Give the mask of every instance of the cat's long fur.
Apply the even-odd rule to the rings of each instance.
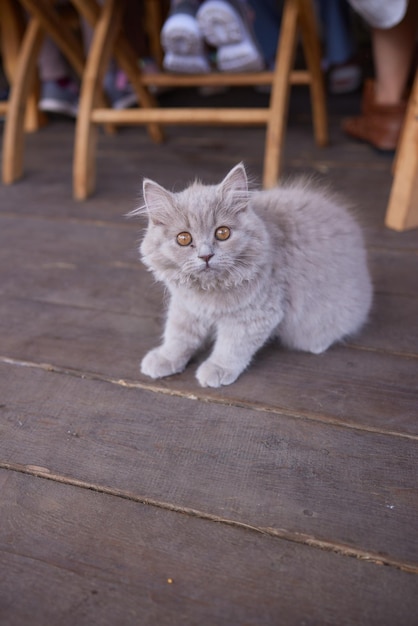
[[[180,193],[172,193],[147,178],[143,184],[144,209],[149,218],[147,231],[140,247],[143,262],[168,289],[171,295],[163,343],[145,356],[141,365],[142,372],[155,379],[182,371],[192,356],[209,336],[214,338],[212,354],[197,370],[197,379],[202,386],[216,387],[234,382],[250,362],[253,354],[275,333],[287,347],[317,353],[323,352],[334,342],[358,331],[367,318],[372,298],[372,289],[361,230],[340,198],[318,188],[305,180],[265,191],[249,192],[244,166],[238,163],[219,185],[206,185],[196,182]],[[190,233],[193,242],[182,247],[177,241],[178,233]],[[219,227],[229,227],[229,239],[219,241],[215,236]]]

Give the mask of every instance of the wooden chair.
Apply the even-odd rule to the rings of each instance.
[[[4,69],[9,85],[13,85],[18,60],[25,29],[25,25],[24,16],[18,3],[14,0],[0,0],[0,31],[1,51]],[[37,130],[44,124],[45,120],[43,115],[38,109],[38,85],[34,82],[29,88],[27,103],[24,118],[24,128],[26,132],[33,132]],[[9,100],[0,102],[0,114],[5,115],[9,114],[11,109]]]
[[[4,184],[11,184],[22,177],[23,171],[24,141],[24,116],[25,104],[30,100],[31,86],[36,78],[38,57],[45,35],[49,35],[67,59],[82,80],[85,68],[85,56],[82,44],[74,34],[71,21],[62,16],[61,7],[53,0],[0,0],[3,22],[3,8],[17,4],[27,12],[29,19],[18,53],[16,53],[12,71],[13,83],[7,109],[7,113],[3,139],[2,178]],[[74,7],[81,6],[83,10],[78,15],[85,15],[92,24],[96,24],[100,10],[95,2],[72,2]],[[145,106],[155,106],[155,101],[138,78],[135,82],[136,90]],[[102,91],[102,83],[95,81],[94,92],[96,105],[105,108],[107,104]],[[121,42],[121,53],[128,55],[131,51]],[[105,123],[105,129],[109,132],[113,132],[113,125]],[[103,76],[106,67],[100,63],[100,76]],[[156,139],[161,140],[161,134],[159,130],[153,133]],[[37,110],[37,97],[33,101],[33,110]],[[118,4],[122,8],[123,0]],[[116,30],[120,22],[116,22]],[[109,58],[106,54],[102,59]],[[6,111],[6,104],[2,109]]]
[[[266,134],[263,183],[265,187],[275,186],[279,175],[287,117],[290,85],[308,84],[311,90],[315,140],[321,146],[328,142],[326,109],[319,43],[311,0],[285,0],[274,72],[231,74],[214,73],[207,75],[175,75],[162,73],[158,75],[146,76],[139,71],[136,56],[124,37],[120,27],[123,7],[121,0],[105,0],[100,7],[95,0],[71,0],[94,28],[94,35],[84,74],[75,137],[73,180],[74,196],[78,199],[86,199],[95,189],[95,157],[98,123],[112,123],[116,125],[147,124],[152,138],[156,141],[162,141],[163,136],[160,124],[205,124],[266,125]],[[269,108],[157,108],[146,87],[151,85],[179,87],[217,85],[272,85]],[[111,55],[115,56],[120,66],[128,76],[138,96],[142,107],[123,111],[98,106],[98,93]],[[308,70],[294,70],[294,56],[299,33],[301,37]]]
[[[25,31],[16,63],[6,119],[3,142],[2,177],[4,184],[11,184],[22,176],[23,169],[24,123],[23,119],[25,106],[35,79],[37,75],[37,62],[42,43],[46,34],[50,35],[81,78],[85,65],[85,59],[81,43],[74,34],[69,24],[61,18],[60,14],[56,9],[52,0],[19,0],[20,5],[26,10],[29,16],[29,20]]]
[[[315,140],[321,146],[328,142],[325,97],[320,61],[319,43],[311,0],[285,0],[279,41],[274,72],[231,74],[215,73],[203,76],[175,75],[162,73],[150,76],[143,75],[138,67],[136,55],[124,36],[121,26],[124,4],[123,0],[103,0],[101,5],[95,0],[71,0],[74,7],[94,28],[93,40],[86,63],[82,49],[70,29],[60,18],[53,0],[18,0],[30,17],[18,59],[3,140],[3,182],[9,184],[21,177],[23,170],[23,111],[36,70],[36,63],[41,45],[46,32],[51,36],[82,79],[82,87],[76,129],[74,155],[74,196],[79,199],[86,199],[95,189],[95,156],[98,124],[145,124],[152,139],[158,142],[163,140],[162,124],[213,124],[266,125],[266,135],[263,184],[269,188],[276,183],[281,167],[281,159],[287,119],[288,102],[291,84],[309,85],[311,90]],[[159,108],[148,89],[150,85],[180,87],[214,85],[271,85],[270,105],[265,108]],[[103,80],[109,61],[112,55],[128,76],[141,104],[140,108],[120,111],[105,106],[102,91]],[[159,34],[158,13],[158,0],[146,0],[147,20],[154,35],[153,42]],[[299,33],[301,37],[307,64],[307,70],[294,70],[294,56]]]
[[[394,176],[385,221],[386,226],[394,230],[403,231],[407,229],[418,227],[418,69],[417,69],[413,86],[409,101],[404,125],[394,164]]]

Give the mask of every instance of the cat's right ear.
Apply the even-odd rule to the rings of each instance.
[[[170,218],[170,214],[172,214],[173,196],[170,192],[157,183],[147,178],[143,182],[143,196],[148,216],[152,223],[157,225],[166,224]]]

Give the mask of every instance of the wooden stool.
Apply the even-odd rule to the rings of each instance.
[[[160,124],[185,124],[206,125],[210,124],[267,125],[263,182],[265,187],[275,186],[279,176],[288,109],[288,102],[291,85],[308,84],[311,90],[315,141],[322,146],[328,142],[326,109],[319,43],[311,0],[285,0],[274,72],[265,72],[234,74],[226,73],[212,73],[208,75],[175,75],[163,73],[146,76],[139,71],[136,56],[121,32],[122,0],[105,0],[100,7],[95,0],[71,0],[78,10],[94,28],[94,35],[84,74],[76,130],[74,157],[74,196],[78,199],[86,199],[95,189],[95,155],[98,123],[112,123],[118,125],[147,124],[152,138],[156,141],[163,141]],[[272,85],[269,108],[157,108],[147,89],[148,85],[180,87],[216,85]],[[98,95],[110,57],[114,55],[118,63],[128,76],[142,106],[138,109],[118,110],[98,107]],[[300,32],[308,70],[293,70],[296,44]]]
[[[394,176],[385,221],[387,227],[400,231],[418,227],[418,71],[417,69],[411,94],[409,99],[407,111],[394,165]]]
[[[25,28],[24,16],[16,0],[0,0],[0,35],[3,66],[9,85],[13,83]],[[28,132],[33,132],[39,129],[45,121],[43,114],[38,109],[38,85],[33,84],[29,91],[24,124],[24,129]],[[6,115],[10,113],[10,101],[0,102],[0,114]]]

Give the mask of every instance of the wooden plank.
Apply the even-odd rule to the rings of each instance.
[[[81,481],[90,488],[117,490],[136,500],[158,502],[169,509],[198,511],[201,516],[236,521],[294,541],[319,546],[327,545],[338,551],[385,562],[400,567],[407,565],[418,571],[418,544],[416,532],[418,501],[417,439],[369,433],[267,413],[164,395],[114,384],[7,364],[0,366],[1,427],[0,458],[3,467],[15,467],[47,476]]]
[[[243,158],[252,176],[259,183],[261,179],[261,165],[265,135],[264,129],[252,127],[245,128],[223,127],[200,128],[183,126],[170,128],[168,139],[163,146],[152,143],[142,127],[121,128],[117,136],[102,135],[100,139],[97,164],[99,172],[97,193],[94,201],[79,203],[71,199],[71,163],[73,147],[73,127],[66,121],[52,120],[42,132],[25,138],[25,180],[16,187],[0,187],[0,203],[3,209],[22,215],[46,215],[84,219],[121,220],[123,215],[134,207],[143,174],[152,178],[171,188],[181,188],[196,176],[207,182],[220,181],[227,170]],[[326,149],[318,148],[312,139],[310,114],[299,113],[302,90],[296,90],[290,107],[289,138],[285,147],[285,177],[309,173],[351,199],[356,207],[358,216],[367,229],[367,238],[370,243],[388,248],[417,248],[418,229],[400,234],[384,228],[383,222],[391,184],[391,158],[378,157],[367,146],[350,141],[342,134],[339,117],[330,117],[331,142]],[[177,103],[177,99],[198,97],[189,91],[184,95],[178,92],[165,94],[164,98],[171,106]],[[44,160],[38,156],[45,152],[55,168],[47,168]],[[261,95],[247,92],[241,98],[249,99]],[[219,97],[209,101],[218,104]],[[36,194],[32,192],[36,181]],[[206,107],[208,101],[201,98]]]
[[[273,345],[262,351],[248,372],[232,387],[211,391],[197,388],[193,363],[183,375],[157,383],[137,376],[137,361],[158,340],[163,323],[162,292],[136,261],[137,224],[125,222],[123,215],[135,206],[144,174],[178,190],[196,176],[207,182],[218,182],[230,167],[243,158],[259,181],[265,131],[257,128],[171,128],[168,143],[156,147],[141,128],[123,128],[116,137],[99,137],[99,193],[93,201],[79,204],[71,200],[72,123],[54,122],[36,136],[27,138],[25,157],[27,177],[20,185],[0,188],[0,355],[0,461],[8,479],[0,484],[0,621],[8,626],[59,624],[176,623],[263,623],[309,624],[415,624],[417,612],[417,573],[417,555],[417,358],[403,355],[416,352],[416,258],[418,231],[398,234],[384,228],[383,221],[391,180],[391,160],[378,157],[365,146],[348,141],[340,131],[340,115],[351,112],[349,99],[338,100],[339,111],[331,115],[331,146],[318,150],[311,137],[309,109],[293,90],[285,158],[287,174],[313,173],[353,199],[367,235],[377,293],[372,321],[354,346],[338,346],[321,358],[285,352]],[[160,101],[171,108],[198,95],[166,93]],[[262,95],[244,91],[237,96],[250,105],[261,106]],[[199,102],[205,106],[225,106],[217,97]],[[9,357],[34,362],[27,368],[10,361]],[[74,368],[73,372],[54,374],[53,367]]]
[[[91,119],[95,124],[106,123],[125,125],[144,124],[149,122],[174,125],[183,124],[188,125],[192,124],[201,125],[215,124],[258,125],[266,124],[269,118],[269,113],[268,109],[242,108],[197,108],[163,108],[149,109],[143,108],[119,110],[96,108],[91,115]]]
[[[100,311],[103,319],[107,318],[111,327],[120,323],[116,320],[110,320],[112,313],[130,316],[131,332],[136,334],[137,358],[147,349],[154,346],[149,342],[150,336],[148,331],[138,323],[135,329],[133,318],[151,319],[153,327],[152,340],[159,342],[164,328],[165,296],[157,286],[149,284],[147,278],[130,262],[117,260],[109,263],[107,268],[91,266],[85,273],[77,264],[61,260],[47,262],[42,268],[46,276],[39,284],[31,282],[33,275],[30,268],[19,284],[15,279],[14,271],[5,277],[1,294],[10,299],[0,304],[0,309],[5,324],[9,315],[29,318],[22,334],[7,338],[16,345],[25,340],[24,334],[36,330],[37,319],[30,321],[32,305],[34,312],[41,308],[51,317],[51,332],[69,317],[89,320],[86,314],[88,309]],[[415,359],[418,355],[418,299],[409,296],[377,294],[371,316],[366,326],[359,334],[347,339],[345,348],[350,346],[365,350],[387,353],[387,359],[392,355]],[[322,363],[330,358],[331,353],[345,354],[340,345],[336,345],[312,362],[310,354],[303,354],[302,358],[313,367],[315,362]],[[277,344],[275,350],[278,362],[288,358],[283,348]],[[73,362],[72,367],[83,367],[82,363]],[[20,353],[20,358],[29,358],[24,353]],[[123,376],[133,375],[124,370]],[[362,359],[358,355],[351,358]],[[351,357],[347,351],[347,359]],[[16,292],[9,295],[8,291]],[[129,277],[131,282],[126,284]]]
[[[153,306],[153,294],[145,294],[141,310],[136,315],[119,310],[111,311],[88,308],[71,307],[58,301],[54,304],[21,299],[0,301],[0,314],[1,356],[38,363],[49,363],[52,367],[71,368],[82,373],[91,372],[105,378],[124,379],[175,394],[193,395],[199,398],[257,408],[263,410],[290,413],[315,420],[346,424],[360,428],[417,434],[418,358],[338,346],[319,356],[287,351],[274,343],[259,352],[250,368],[231,386],[215,390],[200,388],[194,377],[197,363],[191,363],[183,374],[158,381],[153,381],[139,373],[139,361],[149,349],[159,343],[163,324],[162,310]]]
[[[0,294],[0,329],[3,335],[0,354],[13,358],[36,361],[133,381],[138,377],[138,362],[148,349],[159,342],[164,322],[164,295],[137,259],[136,247],[138,224],[130,223],[109,225],[105,222],[13,217],[0,217]],[[401,355],[417,354],[418,321],[415,277],[418,256],[412,252],[384,251],[378,250],[371,255],[377,293],[371,321],[360,336],[351,341],[362,350],[338,346],[320,357],[287,352],[274,344],[260,352],[250,370],[230,388],[212,392],[197,388],[192,365],[184,375],[157,384],[162,388],[236,403],[301,414],[318,419],[352,423],[359,426],[416,433],[418,359]],[[24,247],[15,246],[14,241],[25,241]],[[142,377],[143,384],[152,384],[150,380]]]
[[[63,626],[99,624],[103,626],[148,624],[165,626],[180,623],[187,625],[208,624],[229,626],[233,624],[266,625],[281,623],[291,626],[303,623],[318,624],[413,624],[418,610],[417,576],[276,539],[268,536],[142,505],[135,502],[9,472],[0,472],[2,523],[0,527],[0,614],[2,623],[8,626],[59,624]]]
[[[262,140],[265,132],[255,127],[244,129],[211,127],[212,133],[183,126],[184,134],[172,127],[165,146],[158,146],[150,142],[140,127],[120,129],[116,137],[101,136],[99,141],[97,194],[93,201],[80,203],[71,200],[71,168],[65,158],[72,153],[72,142],[65,129],[53,125],[56,139],[49,133],[51,124],[35,137],[26,137],[26,144],[31,144],[32,150],[26,148],[25,159],[26,178],[17,186],[10,188],[0,187],[0,202],[3,210],[27,217],[50,216],[54,219],[98,220],[121,223],[125,214],[137,206],[143,175],[154,178],[168,187],[180,189],[196,176],[210,183],[221,181],[226,171],[246,155],[245,160],[251,175],[259,180],[259,162],[262,157]],[[364,226],[369,245],[398,250],[416,250],[418,246],[418,229],[399,234],[383,227],[384,214],[389,188],[386,178],[390,176],[390,162],[384,169],[365,159],[363,153],[354,153],[351,161],[338,162],[338,151],[331,146],[325,150],[306,146],[306,130],[293,128],[286,159],[286,176],[311,174],[350,198],[357,207],[356,213]],[[43,161],[39,159],[38,151],[47,150],[48,156],[57,165],[53,170],[46,168]],[[251,154],[246,154],[249,144],[254,147]],[[32,184],[36,181],[36,193],[34,196]],[[52,187],[54,191],[54,202],[51,197]]]
[[[370,267],[373,278],[374,288],[379,297],[391,295],[394,304],[397,304],[399,296],[409,296],[418,299],[418,284],[417,280],[418,270],[418,235],[416,250],[396,250],[377,248],[371,248],[369,255]]]
[[[90,215],[76,210],[79,205],[63,201],[63,205],[68,207],[64,215],[60,214],[61,206],[53,205],[53,210],[48,210],[43,192],[40,196],[42,211],[46,214],[43,222],[42,216],[36,217],[26,212],[24,216],[26,220],[11,217],[10,212],[6,212],[7,204],[3,202],[4,214],[1,218],[1,232],[5,239],[9,232],[23,235],[33,231],[32,237],[26,242],[37,250],[37,254],[46,254],[37,243],[37,238],[42,244],[45,239],[53,240],[48,231],[56,233],[55,249],[49,244],[48,252],[55,252],[61,255],[74,255],[75,242],[80,242],[91,260],[96,255],[101,258],[111,257],[118,246],[123,252],[129,251],[133,253],[137,239],[142,230],[144,223],[139,221],[128,221],[124,215],[138,203],[140,199],[135,199],[133,190],[130,203],[123,199],[117,212],[113,211],[112,222],[107,233],[104,229],[109,217],[105,212],[102,219],[103,203],[99,204],[94,214],[95,223],[89,223]],[[392,286],[397,294],[403,281],[412,279],[418,268],[418,231],[414,233],[406,233],[402,236],[390,233],[393,244],[398,243],[397,247],[391,251],[391,245],[381,246],[371,245],[367,236],[370,249],[369,255],[377,290],[391,291]],[[61,236],[67,227],[61,220],[71,219],[71,238]],[[108,250],[100,244],[103,237],[112,238],[114,249]],[[14,201],[21,208],[26,208],[29,198],[21,205],[22,197],[17,197]],[[417,286],[410,282],[409,294],[417,295]],[[91,250],[87,250],[85,244],[87,237],[91,238],[90,244]],[[11,249],[10,253],[18,256],[19,250]],[[115,219],[121,226],[115,231]],[[139,177],[135,191],[139,190],[140,182]],[[130,258],[136,261],[137,255],[132,254]],[[403,250],[403,242],[407,244]],[[49,224],[52,217],[53,223]],[[215,175],[211,181],[215,181]]]
[[[152,289],[152,278],[139,261],[136,249],[138,234],[142,232],[143,223],[126,223],[117,228],[103,223],[84,223],[25,218],[24,220],[7,215],[0,218],[0,269],[3,286],[7,280],[14,289],[8,292],[13,294],[20,293],[24,281],[24,292],[29,299],[33,293],[40,297],[38,286],[41,279],[45,286],[42,292],[47,299],[48,293],[48,283],[45,279],[45,269],[55,269],[72,267],[71,278],[76,283],[113,284],[105,274],[110,267],[126,268],[128,263],[137,268],[136,276],[144,290]],[[361,336],[361,343],[366,346],[383,349],[392,341],[391,350],[418,353],[418,291],[415,278],[418,271],[418,247],[417,250],[406,251],[370,250],[370,261],[376,294],[376,301],[370,324]],[[407,321],[412,335],[417,338],[416,347],[411,346],[410,336],[402,338],[396,331],[397,327],[404,328]],[[132,285],[132,273],[126,276],[121,271],[116,279],[125,289]],[[24,238],[26,244],[24,250],[9,244],[17,237]],[[383,333],[376,321],[382,318],[382,324],[386,326]],[[385,315],[398,316],[398,323],[390,318],[386,320]],[[106,295],[105,291],[100,294],[101,303]],[[395,332],[395,341],[391,337],[390,332]],[[370,331],[375,332],[370,342]],[[67,279],[62,291],[66,291]],[[385,343],[379,346],[379,338]],[[389,299],[392,293],[397,297]],[[104,276],[99,276],[101,268]],[[93,306],[90,301],[86,306]],[[399,296],[407,296],[406,300]],[[58,260],[52,261],[52,256]]]
[[[146,74],[142,76],[142,81],[144,85],[151,86],[189,87],[204,86],[218,86],[223,85],[228,87],[248,85],[252,86],[259,85],[271,85],[274,76],[273,72],[268,71],[237,73],[218,73],[214,71],[208,74],[194,75],[184,75],[161,73]],[[303,85],[311,83],[310,73],[306,70],[292,70],[289,75],[289,80],[292,85]]]
[[[260,162],[263,154],[265,129],[247,127],[244,134],[242,128],[230,127],[201,128],[197,134],[195,127],[170,128],[170,139],[162,146],[150,141],[143,127],[121,128],[116,136],[100,135],[97,166],[99,171],[97,193],[94,200],[81,203],[72,200],[71,183],[71,162],[73,151],[73,127],[70,122],[52,120],[50,124],[35,136],[25,137],[25,178],[19,185],[6,188],[0,186],[0,204],[2,210],[28,216],[49,215],[56,219],[60,217],[107,220],[111,222],[122,221],[124,215],[136,206],[143,176],[152,177],[169,186],[179,186],[191,181],[196,175],[207,181],[219,182],[230,168],[240,160],[251,144],[251,151],[245,160],[254,175],[261,176]],[[47,167],[45,160],[39,157],[45,153],[47,161],[54,162],[54,168]]]

